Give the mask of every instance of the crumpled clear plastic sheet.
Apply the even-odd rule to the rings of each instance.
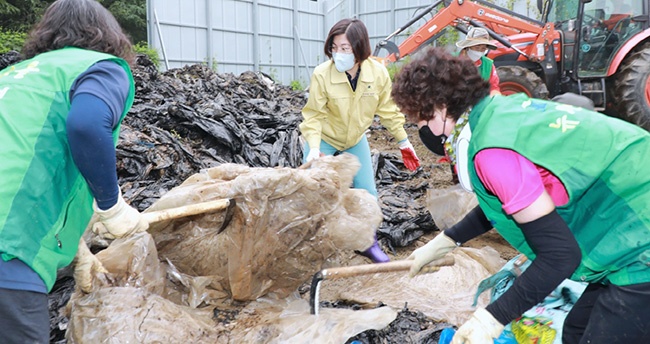
[[[338,280],[321,282],[320,291],[320,300],[343,300],[359,304],[375,305],[381,302],[396,309],[403,308],[406,302],[410,311],[419,311],[437,321],[443,321],[459,326],[469,319],[475,309],[472,305],[477,286],[480,281],[494,273],[505,263],[497,251],[490,247],[485,247],[480,249],[470,248],[458,248],[448,254],[454,257],[456,263],[452,266],[442,267],[439,271],[427,274],[420,274],[411,279],[406,272],[392,273],[386,273],[354,277]],[[485,307],[489,302],[489,297],[486,293],[479,298],[478,307]]]
[[[301,299],[295,294],[287,298],[279,300],[264,298],[250,304],[240,312],[238,319],[238,327],[233,330],[231,337],[232,343],[274,343],[311,344],[315,343],[328,344],[340,344],[359,333],[370,329],[379,330],[387,327],[397,317],[397,311],[390,307],[382,307],[364,310],[321,308],[318,315],[311,315],[308,301]]]
[[[340,251],[366,250],[374,241],[374,234],[382,219],[381,211],[375,198],[363,190],[351,189],[352,180],[360,165],[355,156],[343,154],[336,157],[323,157],[314,161],[309,168],[300,169],[282,168],[254,168],[233,164],[224,164],[191,176],[179,186],[169,191],[146,211],[153,211],[218,199],[231,198],[237,200],[233,218],[222,233],[217,234],[217,229],[222,223],[222,214],[203,215],[152,225],[148,231],[154,236],[160,257],[167,260],[183,273],[195,276],[215,276],[210,287],[228,292],[237,301],[253,300],[272,292],[281,297],[289,295],[310,275],[319,270],[327,260],[336,260]]]
[[[132,237],[113,241],[108,248],[95,254],[110,273],[94,279],[93,293],[85,294],[75,290],[67,306],[69,322],[66,337],[69,343],[182,343],[219,342],[226,343],[227,338],[211,319],[211,309],[197,309],[172,302],[163,296],[168,289],[164,264],[159,262],[157,253],[152,236],[146,232],[137,234]]]
[[[111,273],[113,286],[98,287],[94,292],[87,294],[75,292],[67,306],[70,320],[66,338],[69,343],[266,343],[295,343],[338,344],[363,331],[384,328],[396,318],[397,312],[389,307],[360,311],[345,309],[323,309],[318,316],[310,314],[309,303],[294,293],[283,299],[265,297],[240,306],[230,305],[226,309],[238,309],[237,316],[228,323],[215,320],[213,305],[197,308],[177,303],[157,293],[167,281],[159,273],[166,264],[155,262],[157,255],[151,235],[147,233],[140,233],[128,239],[119,239],[113,242],[110,247],[97,255]],[[144,261],[152,265],[153,273],[136,270],[144,267]],[[203,280],[200,276],[194,280]]]
[[[156,294],[151,293],[144,288],[130,287],[106,287],[87,295],[79,295],[71,301],[72,305],[72,311],[66,337],[69,343],[206,343],[228,343],[228,336],[225,330],[212,319],[212,309],[196,309],[176,304]]]
[[[441,231],[449,228],[458,222],[471,210],[479,204],[474,193],[464,190],[458,183],[457,185],[442,189],[427,189],[427,195],[426,206],[431,214],[436,225]]]
[[[238,325],[225,328],[212,318],[211,310],[217,305],[231,305],[236,300],[248,302],[267,295],[282,299],[294,293],[299,286],[324,267],[339,264],[346,251],[362,250],[374,243],[374,234],[382,219],[380,208],[375,198],[363,190],[350,189],[353,177],[360,165],[353,155],[343,154],[336,157],[323,157],[310,164],[309,168],[251,168],[239,165],[225,164],[194,175],[153,204],[147,212],[225,198],[235,199],[237,205],[232,219],[222,233],[216,233],[223,220],[223,212],[198,215],[152,224],[148,232],[113,241],[108,248],[96,254],[110,273],[96,277],[95,291],[85,295],[76,290],[68,305],[70,324],[66,336],[71,343],[120,342],[170,342],[229,342],[230,331]],[[297,328],[292,322],[272,326],[283,326],[296,332],[295,338],[311,338],[320,326],[342,326],[334,319],[328,323],[321,323],[327,319],[309,316],[308,305],[303,317],[307,324]],[[343,326],[358,332],[373,328],[372,322]],[[386,310],[380,310],[378,326],[387,326]]]

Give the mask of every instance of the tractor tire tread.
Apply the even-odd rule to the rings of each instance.
[[[541,78],[531,71],[525,68],[518,66],[501,66],[496,69],[501,83],[502,82],[517,83],[522,88],[526,90],[532,98],[549,99],[549,92],[546,85]]]
[[[617,106],[617,112],[620,118],[627,121],[635,124],[647,130],[650,130],[650,106],[646,97],[646,91],[647,81],[650,76],[650,71],[648,67],[650,64],[650,43],[646,43],[638,50],[625,59],[619,68],[618,74],[615,80],[614,92],[614,96]]]

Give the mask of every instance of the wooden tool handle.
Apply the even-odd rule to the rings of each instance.
[[[219,200],[215,200],[173,208],[156,211],[142,213],[143,218],[150,224],[162,221],[200,214],[210,213],[219,210],[226,209],[230,204],[230,199],[221,199]]]
[[[522,254],[520,256],[514,263],[515,266],[519,267],[521,266],[528,261],[528,259],[526,255]]]
[[[324,279],[332,279],[343,278],[368,274],[388,272],[407,271],[411,268],[413,261],[409,260],[402,260],[386,263],[370,264],[354,266],[329,268],[321,271],[322,277]],[[446,256],[434,261],[422,268],[421,273],[428,273],[438,271],[443,266],[449,266],[453,265],[455,261],[452,256]]]

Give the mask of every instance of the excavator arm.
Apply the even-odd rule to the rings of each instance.
[[[552,23],[542,23],[516,14],[512,12],[481,0],[447,0],[445,1],[437,1],[408,23],[377,44],[375,56],[381,48],[388,49],[389,55],[382,60],[389,62],[394,62],[412,53],[448,26],[454,27],[479,26],[488,29],[492,38],[521,55],[520,59],[539,62],[544,60],[549,47],[555,38],[559,38],[559,33],[555,31]],[[388,40],[392,38],[428,13],[444,3],[446,5],[428,21],[398,46]],[[520,49],[510,43],[506,36],[524,33],[535,34],[535,42]]]

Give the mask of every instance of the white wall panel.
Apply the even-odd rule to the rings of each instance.
[[[284,85],[298,80],[306,87],[314,67],[325,60],[323,44],[330,27],[340,19],[358,16],[365,23],[369,31],[373,50],[376,43],[390,34],[408,21],[422,9],[432,4],[433,0],[199,0],[147,0],[149,44],[161,53],[162,69],[166,58],[170,68],[177,68],[187,64],[202,63],[208,64],[218,71],[238,74],[245,71],[256,70],[269,74]],[[538,14],[529,0],[517,0],[514,5],[515,12],[533,16]],[[394,39],[397,44],[401,43],[407,35],[425,23],[431,16],[427,15]],[[508,0],[495,0],[503,6]]]

